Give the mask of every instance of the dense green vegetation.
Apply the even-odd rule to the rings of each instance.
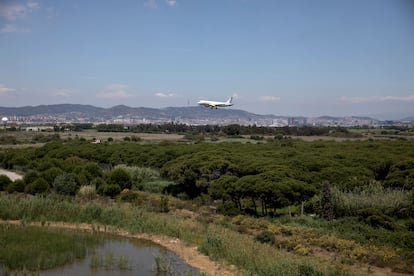
[[[257,215],[268,215],[284,207],[308,201],[320,191],[322,181],[327,182],[339,192],[348,193],[357,189],[361,191],[377,183],[385,189],[406,191],[405,195],[409,194],[414,186],[414,149],[412,141],[373,141],[337,142],[327,141],[305,142],[288,140],[276,141],[260,144],[222,143],[217,144],[207,143],[188,144],[164,143],[154,145],[145,145],[134,143],[108,143],[96,144],[76,139],[68,142],[60,141],[48,143],[42,147],[12,150],[0,153],[0,165],[6,169],[22,169],[29,171],[24,177],[24,190],[32,194],[54,190],[59,193],[75,194],[76,189],[72,187],[72,191],[64,191],[58,187],[72,179],[77,185],[77,189],[82,186],[94,184],[100,194],[117,195],[125,188],[144,189],[143,183],[172,181],[165,188],[165,192],[190,198],[208,195],[215,199],[221,199],[225,204],[232,202],[234,207],[240,211],[250,211]],[[412,209],[404,207],[404,214],[388,214],[393,216],[408,217],[412,215]],[[13,191],[20,188],[14,184],[2,185],[3,189]],[[355,212],[342,210],[335,215],[355,215]],[[152,174],[148,179],[136,175],[145,173]],[[129,171],[126,166],[136,168],[137,172]],[[69,174],[64,178],[54,179],[64,173]],[[313,211],[307,206],[308,212],[317,212],[316,205]]]
[[[212,219],[220,225],[241,232],[249,232],[251,228],[266,231],[256,238],[257,242],[270,241],[272,247],[282,247],[306,256],[316,244],[326,244],[326,250],[339,250],[341,244],[353,256],[359,256],[374,265],[390,265],[403,272],[412,272],[414,240],[414,140],[403,140],[327,141],[303,142],[279,137],[262,143],[214,142],[183,143],[163,142],[156,144],[143,144],[135,142],[108,142],[93,144],[85,139],[57,140],[36,148],[9,149],[0,152],[0,167],[25,171],[24,180],[11,182],[0,178],[0,189],[9,193],[22,192],[38,195],[54,193],[60,195],[93,199],[97,194],[129,202],[136,206],[145,206],[150,211],[165,213],[186,206],[173,207],[169,197],[148,198],[138,191],[171,195],[200,206],[209,205],[216,208],[219,214],[232,217],[237,220],[229,224],[224,220]],[[128,228],[124,213],[118,223],[117,216],[101,219],[102,207],[91,205],[77,212],[90,215],[95,219],[79,218],[78,214],[50,215],[47,211],[41,214],[49,219],[93,222],[96,218],[99,222]],[[209,232],[200,231],[204,234],[189,240],[206,240],[201,245],[202,252],[216,259],[228,258],[221,255],[225,241]],[[303,238],[301,242],[284,237],[283,242],[272,242],[272,235],[291,233],[298,235],[303,231],[313,238]],[[36,210],[31,214],[23,206],[20,214],[11,216],[0,207],[0,218],[40,218]],[[304,214],[316,214],[316,219],[308,220],[304,217],[290,221],[283,221],[287,214],[292,216]],[[266,218],[266,223],[257,229],[257,223],[246,223],[246,217]],[[369,246],[385,247],[389,249],[377,249],[379,256],[372,260],[367,256],[372,250]],[[244,268],[259,274],[261,268]],[[145,231],[158,232],[157,228],[147,227]],[[66,207],[64,213],[75,207],[71,205]],[[175,229],[171,235],[182,236],[174,231],[183,231]],[[292,225],[297,228],[290,228],[283,225]],[[238,265],[241,261],[230,260]],[[360,248],[355,253],[351,248]],[[143,221],[135,223],[142,226]]]

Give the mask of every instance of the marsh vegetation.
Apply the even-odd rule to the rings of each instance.
[[[197,270],[187,265],[173,253],[149,241],[134,239],[127,239],[108,234],[78,230],[68,230],[64,228],[55,227],[51,228],[46,225],[40,226],[30,226],[26,220],[19,224],[0,224],[0,258],[1,262],[0,275],[34,275],[38,274],[45,275],[71,275],[75,274],[102,275],[112,275],[117,272],[123,275],[157,275],[161,273],[169,273],[166,275],[199,275]]]

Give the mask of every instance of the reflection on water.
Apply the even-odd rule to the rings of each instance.
[[[74,263],[66,265],[62,267],[40,272],[40,275],[105,275],[120,275],[124,276],[135,275],[199,275],[199,271],[187,265],[175,254],[151,242],[142,240],[130,239],[123,239],[112,237],[105,240],[103,245],[90,250],[85,258]]]

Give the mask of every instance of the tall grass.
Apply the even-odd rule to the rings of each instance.
[[[106,206],[93,202],[84,203],[52,197],[42,197],[20,198],[10,195],[0,197],[0,219],[22,219],[56,221],[99,223],[115,227],[122,228],[131,232],[142,232],[165,235],[178,238],[191,245],[199,247],[201,252],[208,255],[213,259],[235,265],[248,275],[314,275],[341,274],[340,272],[307,256],[301,257],[281,251],[274,247],[256,242],[251,236],[242,234],[212,223],[202,222],[168,214],[149,212],[139,207],[122,207],[115,204]]]
[[[384,214],[395,217],[409,217],[414,215],[413,200],[413,192],[400,189],[385,188],[378,182],[374,181],[367,186],[358,187],[351,191],[343,191],[336,187],[332,188],[335,206],[335,214],[338,216],[353,216],[357,215],[358,210],[369,208],[374,208],[383,212]]]
[[[36,227],[31,227],[8,225],[4,224],[0,226],[0,262],[6,269],[15,270],[19,270],[26,269],[32,271],[50,269],[74,261],[77,259],[85,257],[88,249],[92,246],[98,245],[101,240],[98,236],[84,233],[69,231],[65,231],[61,229],[52,229]]]

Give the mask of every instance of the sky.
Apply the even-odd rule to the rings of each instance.
[[[199,99],[226,101],[232,95],[235,108],[259,114],[270,114],[288,116],[375,116],[380,119],[396,119],[414,115],[414,0],[175,0],[23,0],[19,1],[0,0],[0,106],[13,107],[68,103],[110,107],[121,104],[133,107],[147,107],[194,106]]]

